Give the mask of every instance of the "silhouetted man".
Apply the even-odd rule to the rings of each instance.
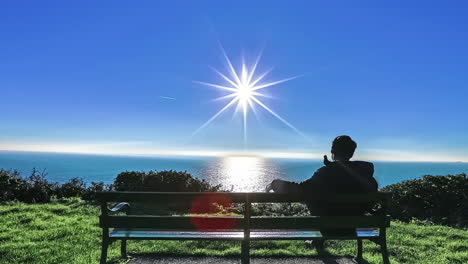
[[[345,194],[375,192],[378,188],[377,183],[373,176],[374,170],[373,164],[369,162],[359,161],[350,161],[355,151],[357,144],[348,136],[344,135],[336,137],[333,141],[331,151],[334,162],[328,161],[326,154],[324,157],[324,166],[320,168],[314,173],[312,177],[300,183],[278,180],[274,180],[271,184],[267,186],[267,193],[271,190],[280,193],[302,193],[305,199],[311,215],[363,215],[370,205],[357,205],[352,207],[337,204],[308,202],[307,198],[317,197],[326,199],[328,197],[338,194]],[[332,234],[344,230],[321,230],[322,233]]]

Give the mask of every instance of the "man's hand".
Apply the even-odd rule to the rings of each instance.
[[[324,155],[324,159],[323,162],[325,166],[331,165],[332,162],[328,160],[328,159],[327,155]]]
[[[265,191],[267,192],[274,191],[272,192],[277,192],[279,188],[279,186],[280,180],[276,179],[274,180],[268,185],[266,187]]]

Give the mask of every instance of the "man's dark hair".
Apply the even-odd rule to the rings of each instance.
[[[336,155],[342,156],[342,157],[350,159],[352,157],[357,146],[356,142],[351,139],[352,138],[346,135],[342,135],[337,137],[333,140],[331,152]]]

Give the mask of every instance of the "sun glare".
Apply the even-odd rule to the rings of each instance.
[[[220,184],[228,190],[235,191],[257,191],[264,191],[264,187],[272,181],[275,175],[277,175],[281,172],[277,166],[269,162],[264,158],[257,156],[225,156],[214,161],[200,171],[207,176],[207,179],[214,184]]]
[[[236,95],[239,99],[241,103],[245,103],[251,100],[251,98],[253,95],[253,94],[249,87],[243,85],[239,87],[239,90]]]
[[[299,77],[297,76],[272,82],[262,83],[264,79],[271,71],[271,69],[257,76],[256,75],[256,70],[261,57],[261,52],[257,57],[254,63],[248,68],[244,60],[242,60],[240,71],[235,69],[229,58],[223,48],[220,47],[226,61],[228,75],[224,74],[216,69],[212,68],[214,72],[224,80],[225,84],[218,84],[196,81],[194,82],[204,85],[220,89],[228,92],[227,95],[220,97],[214,100],[223,100],[230,99],[230,101],[220,110],[194,132],[193,135],[197,134],[201,130],[207,126],[224,112],[232,106],[235,106],[235,113],[242,112],[243,120],[244,144],[247,140],[247,117],[249,109],[253,110],[253,113],[256,114],[255,106],[259,106],[268,112],[297,133],[303,137],[307,138],[303,133],[263,103],[258,97],[268,97],[268,96],[258,91],[263,89],[289,81]]]

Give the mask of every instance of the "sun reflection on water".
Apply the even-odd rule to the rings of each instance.
[[[273,179],[278,178],[279,168],[266,160],[264,158],[252,156],[228,156],[214,162],[207,168],[205,172],[209,177],[209,181],[216,184],[220,184],[227,190],[239,192],[264,191],[265,186],[273,180]]]

